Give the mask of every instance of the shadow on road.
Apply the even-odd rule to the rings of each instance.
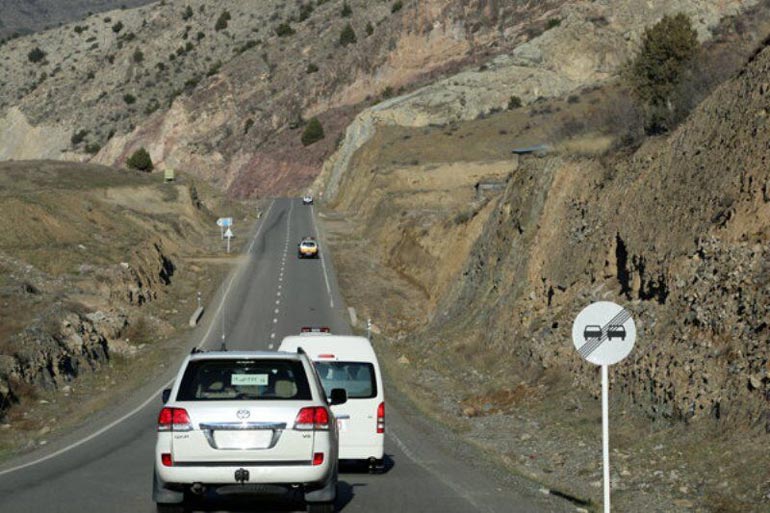
[[[370,472],[367,462],[360,462],[353,460],[341,460],[339,470],[341,474],[359,474],[363,473],[382,474],[388,473],[395,465],[395,462],[391,456],[386,454],[383,459],[383,466],[374,471]]]

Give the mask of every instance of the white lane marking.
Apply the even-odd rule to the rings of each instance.
[[[493,510],[485,505],[479,504],[466,489],[447,478],[441,472],[437,472],[427,464],[416,456],[396,435],[391,428],[387,432],[388,437],[393,440],[396,446],[414,463],[435,476],[446,485],[473,506],[475,510],[491,512]]]
[[[255,244],[256,240],[258,240],[261,230],[265,223],[265,221],[269,216],[271,210],[274,204],[275,200],[273,200],[270,205],[266,214],[262,217],[263,219],[262,223],[261,223],[257,233],[255,237],[250,245],[248,252],[251,253]]]
[[[274,348],[274,344],[269,344],[268,347],[268,349],[272,350]]]
[[[283,277],[281,275],[279,278],[279,281],[283,281]]]
[[[226,288],[219,305],[217,309],[206,333],[197,347],[203,347],[206,343],[206,341],[215,325],[217,325],[216,321],[222,309],[229,294],[231,287],[238,272],[236,272],[231,277],[227,287]],[[251,245],[250,250],[254,243],[259,238],[271,210],[275,201],[274,199],[271,203],[267,213],[262,219],[263,219],[256,233]]]
[[[278,319],[276,318],[274,318],[273,321],[274,324],[278,322]]]
[[[115,426],[123,422],[148,406],[153,401],[157,401],[157,399],[164,389],[170,386],[173,382],[173,380],[164,385],[141,404],[126,414],[95,432],[90,435],[52,453],[32,461],[1,471],[0,476],[20,470],[43,462],[51,459],[82,445],[106,432]]]
[[[29,462],[4,470],[0,471],[0,476],[15,472],[38,464],[49,460],[78,447],[98,437],[141,411],[152,402],[157,400],[162,391],[172,385],[174,380],[170,380],[138,406],[126,414],[91,434],[77,441],[54,452]],[[212,329],[217,323],[215,321],[224,304],[233,283],[235,276],[239,273],[235,272],[231,277],[220,302],[209,328],[199,344],[199,346],[204,345]],[[266,220],[274,204],[273,199],[268,210],[261,223],[249,248],[249,252],[252,251],[254,243],[259,237]]]
[[[332,295],[328,273],[325,263],[324,253],[320,251],[320,258],[324,274],[325,283],[330,300],[330,307],[334,309],[334,300]],[[313,205],[311,205],[311,218],[316,236],[319,239],[319,234],[315,219],[314,209]]]
[[[279,291],[282,287],[282,286],[280,283],[278,287],[279,289]]]
[[[277,296],[279,297],[281,296],[281,292],[280,289],[277,293]]]
[[[279,309],[277,307],[274,311],[275,314],[278,314],[279,313]]]
[[[271,339],[275,339],[276,336],[275,333],[271,333],[270,337]]]

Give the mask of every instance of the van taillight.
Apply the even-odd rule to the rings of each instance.
[[[377,433],[380,434],[384,433],[385,427],[385,403],[381,402],[377,409]]]
[[[161,456],[161,461],[164,466],[169,467],[173,466],[173,461],[172,457],[170,453],[162,453]]]
[[[312,462],[312,465],[315,466],[321,465],[324,461],[324,453],[322,452],[318,452],[314,454]]]
[[[294,430],[329,430],[329,413],[327,409],[323,407],[307,407],[300,410],[295,420]]]
[[[192,430],[192,425],[188,414],[185,409],[179,408],[164,407],[159,414],[157,431],[188,431]]]

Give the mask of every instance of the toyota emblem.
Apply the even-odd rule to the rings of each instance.
[[[243,420],[248,419],[250,416],[250,411],[245,409],[242,409],[237,411],[236,415],[238,419]]]

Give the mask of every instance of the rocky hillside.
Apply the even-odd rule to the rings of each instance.
[[[210,0],[168,2],[99,14],[51,31],[10,41],[0,51],[0,157],[88,159],[107,164],[123,164],[132,151],[144,145],[158,165],[186,169],[238,195],[261,195],[305,189],[319,172],[323,158],[335,150],[339,135],[360,109],[380,103],[369,113],[411,126],[473,118],[506,107],[514,94],[526,103],[542,96],[560,95],[610,76],[631,51],[643,27],[667,12],[684,11],[693,15],[701,38],[706,40],[719,19],[753,2],[597,2],[554,0],[547,2],[452,2],[445,0],[394,2],[334,1],[294,4],[276,1],[228,3],[227,8]],[[305,121],[317,115],[327,137],[306,147],[300,141]],[[416,92],[396,110],[386,98],[409,89]],[[451,79],[417,91],[416,86],[450,75]],[[353,130],[368,133],[366,126]]]
[[[77,20],[84,16],[118,8],[134,7],[148,3],[152,0],[5,0],[0,0],[0,41],[10,38],[55,27],[65,23]]]
[[[671,134],[646,138],[640,146],[621,145],[618,107],[628,92],[611,80],[602,85],[475,116],[462,114],[469,104],[494,105],[495,92],[481,91],[461,102],[433,84],[361,112],[348,130],[342,147],[329,159],[317,184],[327,200],[324,224],[347,303],[356,308],[359,318],[372,317],[385,362],[425,411],[446,420],[504,465],[571,496],[601,503],[599,379],[595,368],[578,358],[570,338],[575,315],[591,301],[613,300],[632,310],[640,334],[631,357],[612,368],[613,483],[619,510],[666,512],[765,512],[770,504],[766,476],[754,472],[768,457],[770,377],[766,265],[770,235],[767,104],[770,51],[767,47],[768,3],[755,10],[728,20],[703,47],[703,61],[735,69]],[[544,151],[515,158],[510,149],[547,142]],[[440,83],[451,88],[454,77]]]
[[[40,393],[72,385],[74,380],[119,358],[142,354],[173,330],[178,320],[177,302],[187,303],[190,298],[177,297],[185,288],[202,286],[201,269],[188,263],[186,259],[207,250],[206,241],[217,242],[214,219],[193,184],[163,184],[159,177],[110,169],[102,166],[52,162],[0,163],[0,207],[6,226],[0,235],[0,419],[4,419],[9,408]]]
[[[411,301],[420,303],[418,321],[432,323],[424,335],[429,340],[463,339],[462,346],[509,354],[510,362],[529,372],[565,367],[587,387],[594,381],[568,343],[572,318],[587,301],[608,298],[631,304],[640,321],[640,348],[630,363],[618,368],[618,383],[632,400],[654,418],[717,419],[735,424],[770,423],[766,407],[770,383],[765,331],[764,260],[770,216],[762,205],[768,201],[764,127],[765,64],[770,54],[759,49],[736,78],[723,85],[668,139],[651,139],[629,157],[625,152],[591,156],[608,148],[599,126],[585,128],[581,138],[558,139],[575,120],[592,119],[621,92],[613,89],[586,91],[559,100],[534,102],[527,110],[485,111],[502,101],[495,88],[466,87],[463,102],[452,96],[453,85],[489,77],[488,85],[510,68],[496,68],[499,57],[485,70],[466,72],[366,110],[353,122],[339,151],[328,161],[318,184],[336,211],[353,219],[357,235],[371,241],[388,281],[418,291]],[[551,154],[510,159],[510,148],[547,141],[553,146]],[[413,329],[415,316],[401,310],[388,321],[397,334],[400,323]],[[473,184],[496,182],[503,193],[474,195]],[[515,50],[545,48],[551,31]],[[513,82],[511,88],[528,100],[526,83]],[[568,17],[555,31],[572,27]],[[381,319],[391,317],[372,304]],[[560,91],[552,80],[550,95]]]
[[[284,2],[230,2],[225,10],[218,2],[198,0],[186,3],[170,2],[100,14],[55,30],[11,41],[0,49],[0,112],[5,115],[0,134],[0,158],[44,157],[85,159],[96,152],[96,162],[122,164],[130,151],[144,144],[158,165],[187,168],[241,194],[272,192],[306,186],[318,172],[322,157],[333,149],[336,136],[362,102],[372,102],[416,81],[487,54],[498,52],[528,37],[526,30],[543,30],[546,14],[563,2],[512,5],[499,10],[481,4],[459,5],[455,2],[329,2],[292,5]],[[305,149],[299,141],[304,120],[319,115],[327,138]],[[498,36],[499,26],[510,26],[505,39]],[[353,31],[341,42],[343,30],[349,23]],[[42,53],[31,56],[30,52],[38,47]]]

